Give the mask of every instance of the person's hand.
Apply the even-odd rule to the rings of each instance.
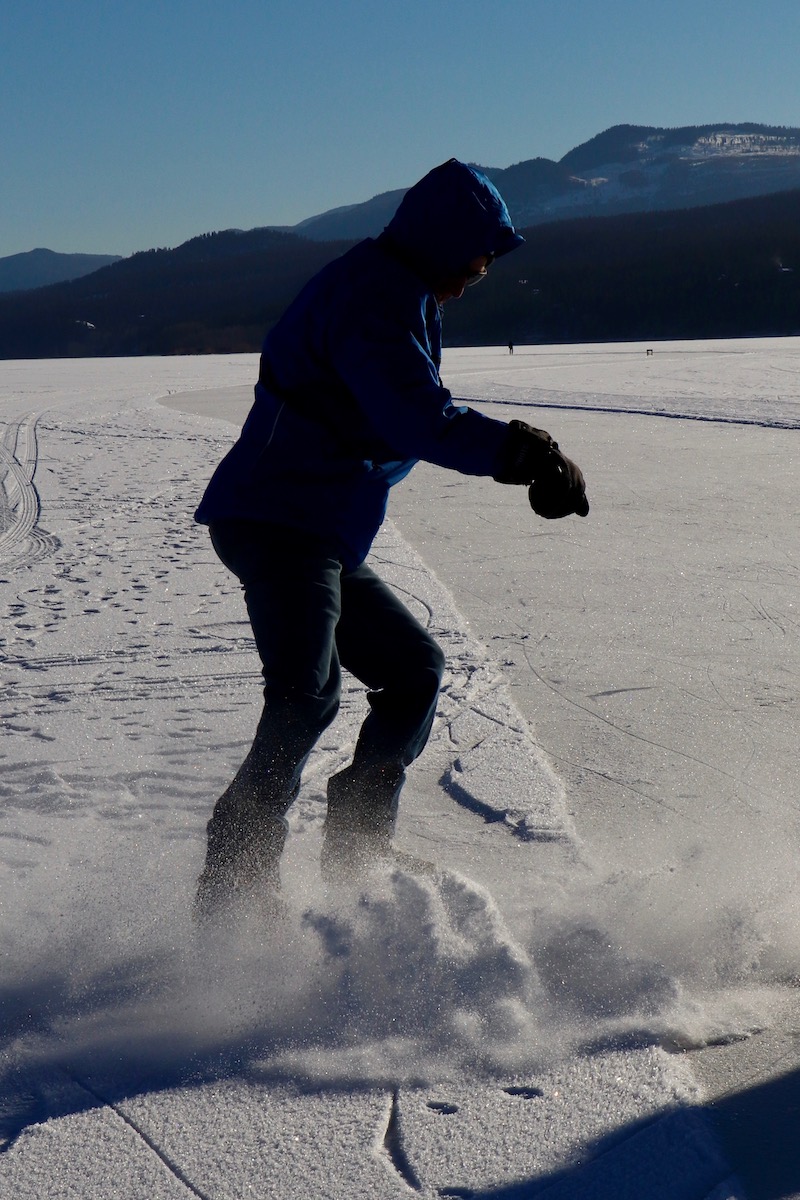
[[[529,501],[534,513],[546,519],[558,519],[573,514],[583,517],[589,514],[589,504],[586,496],[584,479],[579,467],[555,448],[542,463],[528,490]]]
[[[515,419],[509,423],[504,441],[498,454],[493,477],[495,481],[505,484],[530,484],[552,448],[559,449],[550,434],[543,430],[537,429],[522,421]]]
[[[495,469],[494,479],[500,483],[529,485],[529,498],[531,506],[538,515],[548,519],[556,519],[573,514],[588,516],[589,506],[586,498],[584,478],[578,466],[564,455],[549,433],[515,419],[509,423],[507,436],[501,447]]]

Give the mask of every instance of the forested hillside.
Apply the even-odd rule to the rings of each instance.
[[[800,333],[800,190],[697,209],[561,221],[524,230],[527,244],[494,265],[486,282],[446,308],[445,341],[453,345],[718,337]],[[257,351],[263,336],[304,282],[350,243],[320,242],[270,230],[203,235],[175,249],[137,254],[80,280],[0,298],[0,358]]]

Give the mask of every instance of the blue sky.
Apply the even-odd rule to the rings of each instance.
[[[0,256],[44,246],[57,250],[120,253],[176,244],[205,231],[293,223],[319,212],[409,184],[450,155],[497,167],[539,156],[556,158],[614,123],[677,125],[723,121],[800,125],[800,7],[797,0],[385,0],[26,0],[9,0],[0,19]]]

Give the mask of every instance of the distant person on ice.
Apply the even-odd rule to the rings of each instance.
[[[376,859],[396,860],[391,838],[406,767],[422,752],[431,731],[444,664],[443,651],[365,561],[385,514],[389,490],[422,459],[442,467],[512,485],[528,485],[533,511],[548,519],[588,514],[583,476],[547,433],[514,419],[509,425],[454,401],[439,377],[442,307],[484,277],[493,261],[521,244],[500,194],[483,174],[452,158],[410,188],[384,233],[355,246],[312,278],[265,339],[254,403],[238,440],[215,471],[196,514],[224,565],[240,579],[265,680],[265,704],[250,752],[215,807],[208,825],[207,859],[198,883],[196,914],[202,920],[226,908],[237,897],[267,905],[279,887],[279,861],[286,837],[285,815],[297,795],[305,759],[338,711],[342,667],[366,685],[369,707],[350,764],[329,780],[321,867],[328,878],[356,878]]]

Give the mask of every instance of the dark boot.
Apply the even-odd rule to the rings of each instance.
[[[390,855],[399,795],[405,776],[402,768],[371,767],[358,769],[351,766],[331,777],[327,789],[327,810],[321,859],[322,876],[329,881],[356,879],[364,875],[372,864]]]
[[[253,793],[235,780],[218,802],[207,828],[208,841],[205,864],[198,881],[194,909],[195,920],[200,924],[214,919],[227,910],[246,903],[258,908],[267,917],[278,914],[281,908],[279,863],[287,835],[287,825],[279,809],[287,811],[296,794],[298,787],[280,808],[272,811],[257,800]]]
[[[383,864],[421,874],[435,874],[435,868],[433,864],[396,850],[392,844],[400,792],[405,780],[405,772],[400,766],[355,767],[351,766],[331,777],[328,784],[327,795],[328,804],[321,858],[321,872],[328,883],[357,882],[364,878],[373,866]]]
[[[314,739],[313,733],[289,719],[278,703],[266,705],[251,748],[233,780],[217,802],[207,828],[208,843],[205,865],[198,881],[194,910],[195,920],[202,922],[215,917],[227,907],[240,908],[245,903],[269,916],[281,909],[279,865],[287,834],[284,817],[299,792],[302,769]]]

